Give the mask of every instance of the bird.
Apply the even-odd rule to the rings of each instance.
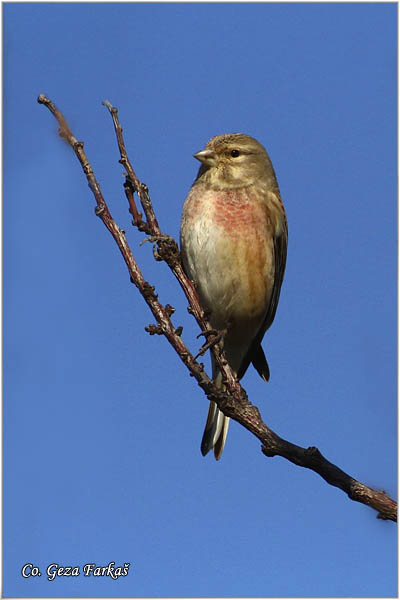
[[[180,234],[182,264],[187,277],[193,282],[202,307],[206,311],[213,330],[225,331],[223,342],[225,357],[240,381],[251,363],[266,382],[270,379],[270,369],[260,342],[274,320],[285,270],[288,238],[287,219],[274,169],[265,147],[251,136],[239,132],[213,136],[202,150],[193,155],[201,164],[183,207]],[[203,457],[212,449],[216,460],[220,459],[224,448],[230,419],[211,401],[201,445]],[[222,376],[212,355],[212,374],[215,385],[223,389]]]

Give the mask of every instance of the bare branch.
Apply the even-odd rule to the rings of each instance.
[[[195,318],[208,341],[203,350],[210,348],[223,375],[226,391],[218,389],[204,371],[203,365],[197,362],[181,339],[182,327],[174,328],[170,318],[175,310],[168,304],[164,306],[159,302],[153,287],[146,281],[131,252],[124,233],[113,220],[83,148],[83,144],[74,137],[63,115],[46,96],[40,94],[38,101],[50,110],[60,125],[59,133],[73,149],[81,165],[97,203],[96,212],[115,240],[125,261],[131,278],[148,305],[157,323],[145,328],[151,334],[164,335],[171,344],[209,399],[215,401],[224,414],[236,420],[261,441],[263,453],[268,457],[280,456],[299,466],[313,470],[330,484],[343,490],[351,499],[369,506],[378,511],[378,518],[397,521],[397,503],[383,491],[376,490],[359,482],[331,463],[315,447],[303,448],[281,438],[263,422],[258,408],[250,403],[246,393],[225,359],[220,342],[221,333],[213,330],[201,306],[193,284],[187,278],[181,265],[179,249],[175,241],[169,236],[162,233],[155,215],[147,188],[138,178],[128,158],[116,108],[107,101],[103,102],[112,116],[121,157],[120,161],[126,170],[125,191],[134,225],[150,236],[150,240],[156,244],[155,258],[166,262],[178,280],[189,302],[189,311]],[[134,200],[135,191],[138,195],[146,218],[144,222]],[[202,349],[197,356],[203,354]]]

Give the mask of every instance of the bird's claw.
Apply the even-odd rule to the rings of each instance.
[[[200,350],[194,358],[196,360],[200,356],[204,355],[206,351],[213,347],[213,346],[217,344],[222,340],[223,340],[227,332],[226,329],[221,331],[213,329],[209,330],[200,333],[197,337],[198,338],[203,335],[208,338],[209,336],[213,336],[212,339],[208,340],[201,348]]]

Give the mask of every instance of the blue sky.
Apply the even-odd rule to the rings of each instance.
[[[186,596],[396,596],[396,525],[376,520],[373,510],[353,502],[314,474],[279,458],[265,459],[255,438],[233,422],[222,460],[201,457],[199,447],[208,403],[165,340],[143,331],[153,318],[130,282],[118,249],[94,212],[94,201],[73,152],[57,137],[55,120],[35,99],[46,92],[64,113],[87,152],[113,216],[124,230],[147,279],[156,287],[161,301],[175,306],[174,323],[184,326],[184,340],[196,353],[198,328],[186,312],[186,302],[166,266],[153,260],[150,244],[139,246],[144,236],[130,227],[111,119],[100,101],[106,98],[118,107],[130,157],[140,178],[149,186],[162,230],[177,238],[183,201],[199,167],[192,157],[214,134],[246,132],[265,144],[276,171],[289,222],[288,263],[277,316],[263,343],[272,373],[268,385],[250,368],[242,383],[267,422],[280,435],[303,446],[317,445],[326,457],[363,482],[396,495],[396,180],[397,162],[396,79],[397,7],[396,3],[278,4],[3,4],[4,26],[4,472],[4,595],[29,597]],[[127,577],[83,577],[83,564],[102,565],[131,563]],[[48,581],[45,568],[52,563],[80,567],[81,575]],[[39,567],[43,576],[22,578],[21,569],[27,562]]]

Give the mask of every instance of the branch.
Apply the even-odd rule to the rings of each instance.
[[[378,511],[378,518],[397,521],[397,503],[383,491],[375,490],[358,481],[327,460],[316,447],[302,448],[281,438],[264,423],[257,407],[250,403],[244,390],[225,358],[220,340],[222,334],[213,330],[201,306],[193,284],[186,276],[182,267],[178,245],[172,238],[161,231],[151,202],[147,186],[140,182],[129,160],[126,150],[117,109],[107,101],[103,102],[112,116],[120,154],[120,162],[126,170],[125,191],[133,219],[132,224],[150,236],[149,240],[155,244],[153,250],[156,260],[165,260],[179,282],[189,302],[189,311],[195,318],[207,340],[206,345],[195,358],[181,339],[182,327],[175,328],[170,318],[175,310],[169,305],[161,305],[154,288],[145,279],[132,254],[123,231],[113,219],[83,148],[83,144],[74,137],[63,115],[45,95],[38,96],[38,102],[45,105],[58,121],[60,134],[72,147],[82,167],[96,201],[96,212],[115,240],[127,266],[131,280],[136,286],[148,305],[157,323],[145,328],[151,335],[158,334],[166,337],[208,398],[216,403],[223,413],[238,422],[262,442],[262,451],[266,457],[280,456],[299,466],[313,470],[330,484],[343,490],[351,499],[369,506]],[[213,353],[224,380],[226,391],[217,388],[204,371],[204,366],[195,359],[204,352],[207,347]],[[147,220],[143,220],[134,198],[136,192]]]

